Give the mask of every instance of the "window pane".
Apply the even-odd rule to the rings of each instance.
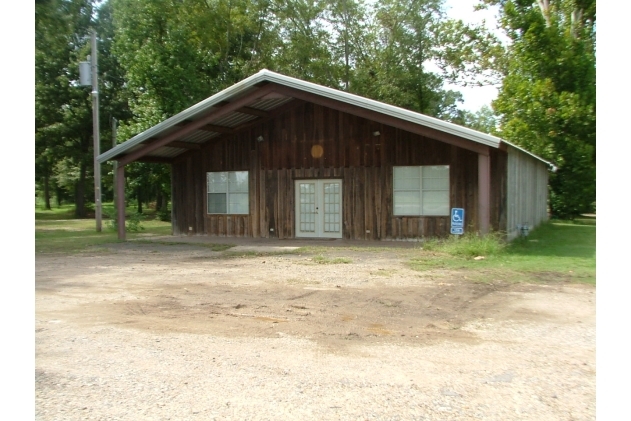
[[[208,213],[226,213],[226,193],[208,193]]]
[[[445,216],[450,214],[449,207],[449,203],[433,203],[423,202],[423,215]]]
[[[213,183],[209,184],[209,193],[226,193],[227,191],[227,183],[215,182],[217,183]]]
[[[449,166],[422,166],[422,174],[424,178],[449,178]]]
[[[422,181],[422,186],[423,190],[449,190],[449,178],[426,178],[424,177]]]
[[[420,190],[420,182],[419,178],[394,178],[394,190]]]
[[[420,196],[419,192],[413,192],[402,191],[398,192],[394,192],[394,215],[420,215]]]
[[[208,173],[208,179],[209,183],[226,183],[228,180],[228,173],[226,172],[212,172]]]
[[[403,204],[403,203],[408,204],[419,204],[420,202],[420,197],[419,192],[411,192],[403,191],[401,192],[396,192],[394,198],[395,196],[395,202]]]
[[[232,192],[239,192],[248,193],[248,171],[241,171],[239,172],[229,172],[229,190],[232,194]]]
[[[419,178],[420,176],[419,167],[409,166],[398,166],[393,168],[394,172],[394,176],[395,180],[398,178]]]
[[[229,200],[228,213],[233,214],[249,214],[249,197],[248,193],[231,193],[229,196]]]
[[[207,174],[207,184],[209,193],[225,193],[227,190],[228,172],[211,172]]]
[[[424,191],[423,194],[423,215],[449,215],[449,191]]]
[[[449,191],[424,191],[423,194],[423,202],[440,203],[448,203],[449,199]]]
[[[207,191],[210,193],[223,193],[227,192],[227,188],[228,174],[227,172],[212,172],[207,174]]]
[[[394,215],[420,215],[420,206],[418,205],[396,204],[395,203],[394,210]]]
[[[438,165],[436,166],[411,166],[393,167],[393,177],[394,215],[449,215],[449,165]]]

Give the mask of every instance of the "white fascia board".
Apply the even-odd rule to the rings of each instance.
[[[542,162],[548,166],[552,172],[556,172],[558,168],[557,166],[550,162],[545,160],[542,158],[532,153],[525,149],[514,144],[503,139],[502,138],[502,142],[509,146],[522,152]]]

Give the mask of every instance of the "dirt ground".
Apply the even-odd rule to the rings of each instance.
[[[415,251],[411,248],[361,249],[328,249],[324,256],[351,260],[344,264],[321,264],[313,254],[287,254],[252,256],[244,246],[226,254],[197,245],[139,244],[129,242],[78,255],[37,255],[36,260],[36,416],[37,420],[143,419],[299,419],[590,420],[595,419],[595,287],[562,283],[546,284],[476,283],[466,279],[466,273],[410,270],[406,263]]]

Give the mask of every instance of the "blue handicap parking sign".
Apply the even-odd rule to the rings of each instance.
[[[451,234],[460,235],[464,233],[464,208],[451,208]]]

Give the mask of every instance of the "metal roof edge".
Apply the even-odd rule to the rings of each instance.
[[[312,93],[321,95],[357,106],[405,120],[448,133],[498,149],[502,139],[497,137],[419,113],[357,95],[287,76],[267,70],[263,70],[269,81],[277,83]]]
[[[556,172],[558,168],[557,166],[550,162],[545,160],[544,159],[525,149],[510,142],[503,139],[502,138],[502,142],[511,147],[529,155],[542,162],[548,166],[552,172]]]
[[[419,113],[360,96],[277,73],[266,69],[263,69],[256,73],[175,115],[140,133],[122,143],[99,155],[97,161],[102,163],[131,148],[169,128],[209,108],[218,103],[231,98],[259,83],[266,81],[286,86],[326,97],[387,115],[461,137],[490,147],[499,148],[502,142],[524,152],[545,163],[556,171],[556,166],[529,152],[513,144],[495,136],[481,132]]]
[[[214,105],[236,95],[258,83],[266,80],[266,70],[264,69],[239,82],[192,106],[123,142],[96,157],[99,163],[106,162],[118,154],[127,150],[135,146],[157,134],[185,120],[201,111],[210,108]]]

